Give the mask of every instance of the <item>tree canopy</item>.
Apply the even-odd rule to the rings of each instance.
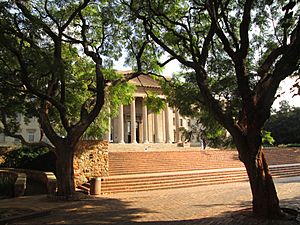
[[[274,139],[275,140],[275,144],[279,145],[280,144],[299,144],[300,142],[300,108],[298,107],[290,107],[287,103],[286,101],[282,101],[281,104],[280,108],[275,113],[271,115],[269,119],[266,123],[264,129],[270,131],[271,135]]]
[[[223,147],[231,143],[230,138],[226,138],[226,130],[216,121],[207,107],[201,95],[198,87],[196,83],[195,73],[189,72],[184,73],[176,73],[170,81],[166,80],[161,80],[161,85],[166,96],[166,100],[169,104],[169,105],[178,109],[181,115],[191,117],[195,119],[195,124],[193,124],[190,131],[184,129],[184,133],[188,136],[192,135],[198,139],[204,141],[208,141],[211,147]],[[212,84],[212,88],[215,89],[215,93],[221,93],[220,88],[220,83],[213,81],[209,81],[215,84]]]

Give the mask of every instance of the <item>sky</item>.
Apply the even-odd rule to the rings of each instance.
[[[291,106],[298,107],[300,107],[300,95],[293,96],[295,92],[291,92],[290,89],[293,85],[295,83],[295,79],[287,78],[281,82],[280,87],[277,93],[282,95],[280,97],[276,99],[273,105],[273,108],[277,108],[277,110],[279,106],[279,102],[283,100],[287,100]]]

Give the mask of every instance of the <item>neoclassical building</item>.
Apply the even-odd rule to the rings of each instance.
[[[191,122],[191,118],[186,118],[181,116],[178,111],[170,107],[166,103],[166,107],[157,114],[150,111],[147,107],[146,102],[147,92],[155,92],[160,98],[165,99],[160,86],[157,81],[146,75],[140,75],[140,76],[129,81],[132,84],[136,85],[136,91],[134,95],[134,99],[130,105],[121,105],[119,109],[119,116],[110,120],[110,129],[107,138],[110,142],[117,143],[176,143],[181,141],[181,134],[179,128],[182,127],[189,129]],[[122,71],[123,74],[129,73],[129,71]]]

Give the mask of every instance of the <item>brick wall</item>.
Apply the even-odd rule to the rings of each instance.
[[[74,171],[75,185],[77,186],[85,183],[89,181],[93,177],[103,177],[108,176],[108,141],[86,140],[87,141],[82,141],[78,144],[77,149],[75,153],[74,160]]]

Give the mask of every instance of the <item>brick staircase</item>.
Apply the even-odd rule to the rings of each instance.
[[[108,193],[131,192],[139,191],[190,187],[205,185],[226,183],[244,181],[248,180],[244,165],[238,160],[237,151],[204,151],[189,149],[182,151],[142,151],[122,152],[118,151],[109,153],[109,177],[103,177],[101,183],[101,193]],[[266,150],[265,153],[270,166],[270,170],[274,178],[300,176],[300,150],[295,149],[281,150]],[[85,184],[80,188],[89,191],[89,184]]]

